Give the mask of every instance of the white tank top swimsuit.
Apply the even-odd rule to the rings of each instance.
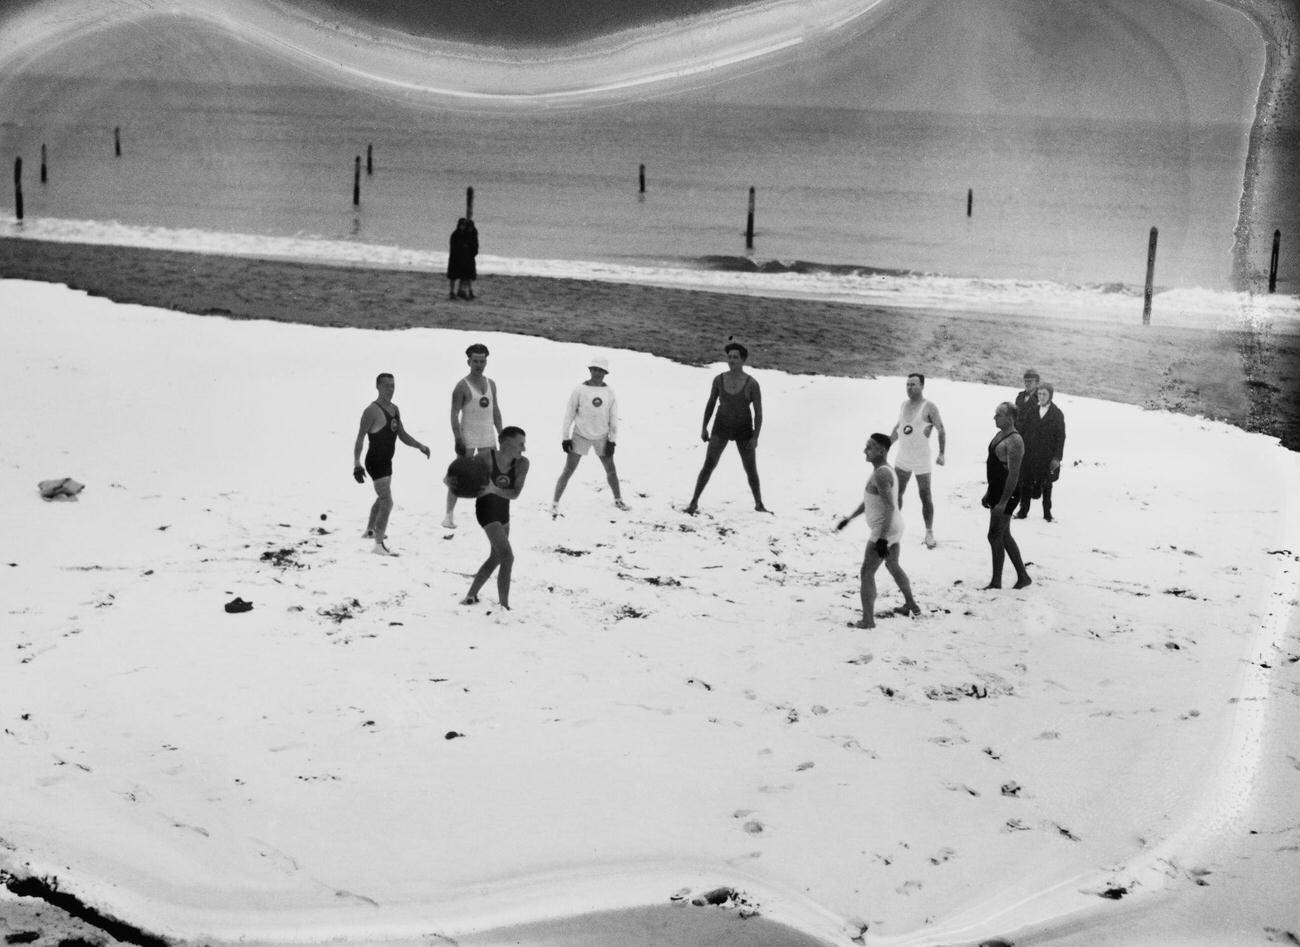
[[[897,451],[895,455],[894,466],[915,474],[927,474],[931,472],[931,464],[929,440],[924,433],[926,425],[925,414],[929,406],[928,401],[923,399],[914,409],[910,400],[903,403],[899,413]]]
[[[880,494],[864,489],[864,515],[870,530],[869,543],[884,537],[890,545],[900,541],[904,533],[904,522],[901,512],[895,506],[893,509],[894,515],[888,535],[882,534],[882,529],[892,502]],[[895,474],[895,497],[897,488],[897,479]],[[891,469],[886,465],[885,469]]]
[[[497,443],[492,400],[492,387],[485,375],[483,392],[477,392],[470,381],[466,378],[466,384],[470,391],[470,397],[463,405],[461,415],[461,434],[466,447],[470,449],[496,449]]]

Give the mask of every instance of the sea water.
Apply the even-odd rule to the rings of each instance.
[[[765,291],[749,275],[816,277],[820,296],[856,298],[868,290],[921,305],[990,293],[1019,300],[1112,297],[1141,297],[1151,227],[1159,227],[1155,281],[1159,289],[1225,293],[1244,165],[1246,127],[1232,123],[1200,125],[835,108],[728,105],[686,100],[651,100],[601,108],[479,113],[445,110],[346,89],[138,80],[116,82],[29,75],[7,81],[0,152],[25,158],[25,221],[0,227],[5,234],[101,242],[111,230],[119,241],[148,245],[147,233],[176,249],[229,250],[266,240],[283,255],[329,259],[348,246],[364,264],[439,266],[471,186],[485,272],[616,277],[671,284],[719,283],[739,273],[752,291]],[[757,190],[753,248],[745,240],[749,187]],[[37,183],[41,144],[48,148],[48,183]],[[356,159],[362,163],[359,204],[352,203]],[[113,127],[121,128],[122,155],[114,156]],[[1240,308],[1234,294],[1225,294],[1219,308]],[[639,193],[638,168],[646,166],[646,192]],[[785,280],[786,292],[801,293],[799,280]]]

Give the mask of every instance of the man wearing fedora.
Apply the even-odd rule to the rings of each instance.
[[[559,503],[571,477],[583,456],[590,450],[594,450],[602,465],[617,508],[624,511],[628,508],[622,497],[614,456],[618,432],[618,412],[614,390],[604,382],[610,366],[605,355],[595,355],[588,362],[590,377],[573,389],[567,404],[562,425],[561,445],[565,455],[565,465],[557,481],[551,511],[553,518],[559,516]]]

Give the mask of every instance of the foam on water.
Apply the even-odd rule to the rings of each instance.
[[[739,267],[729,258],[684,259],[642,263],[618,263],[576,260],[519,258],[479,255],[481,274],[589,280],[760,296],[811,298],[862,305],[986,314],[1002,314],[1134,324],[1142,319],[1143,289],[1119,284],[1072,285],[1044,280],[984,279],[777,261],[755,264],[753,270]],[[118,222],[46,218],[0,224],[0,236],[70,243],[83,243],[376,268],[443,271],[446,253],[311,235],[278,236],[129,225]],[[1287,332],[1300,331],[1300,297],[1190,288],[1171,288],[1154,293],[1152,323],[1189,328],[1270,328]]]

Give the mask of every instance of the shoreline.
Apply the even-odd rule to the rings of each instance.
[[[1300,102],[1297,97],[1298,51],[1295,45],[1297,30],[1297,13],[1294,6],[1272,4],[1258,0],[1213,0],[1219,4],[1244,13],[1258,29],[1265,48],[1265,64],[1248,142],[1241,198],[1231,254],[1232,283],[1240,290],[1253,291],[1267,286],[1267,272],[1252,272],[1251,260],[1256,238],[1268,241],[1269,235],[1255,233],[1261,209],[1280,199],[1276,172],[1267,166],[1265,152],[1270,150],[1278,125],[1295,125],[1296,109]]]
[[[1213,419],[1280,439],[1287,449],[1300,450],[1300,336],[1250,324],[1217,330],[1101,323],[1065,318],[923,310],[542,277],[486,276],[478,281],[479,299],[469,303],[446,300],[444,278],[435,273],[242,258],[198,253],[0,238],[0,277],[63,284],[94,296],[195,314],[338,327],[390,330],[431,327],[508,332],[558,341],[636,349],[689,365],[712,364],[728,336],[739,338],[754,350],[754,365],[791,373],[866,378],[920,371],[939,378],[1015,387],[1023,367],[1035,364],[1059,391]],[[1051,367],[1065,336],[1091,349],[1079,377],[1059,377]]]

